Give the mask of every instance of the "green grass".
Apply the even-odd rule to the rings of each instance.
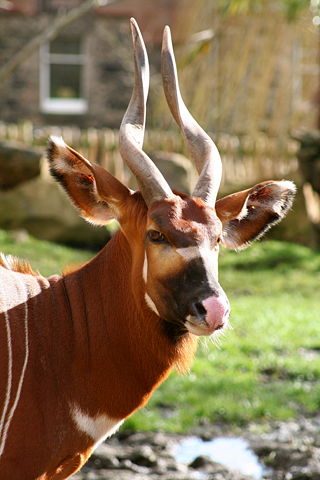
[[[156,391],[148,405],[125,422],[125,428],[185,432],[202,421],[234,423],[240,425],[250,421],[263,421],[271,419],[286,419],[302,414],[313,414],[320,409],[320,332],[319,320],[320,254],[303,246],[273,241],[266,241],[254,245],[242,252],[237,253],[223,250],[220,257],[220,282],[228,295],[232,306],[231,327],[219,341],[219,346],[207,339],[202,339],[195,362],[189,374],[180,376],[175,373]],[[26,242],[14,240],[12,236],[0,231],[0,251],[28,258],[35,269],[46,275],[59,272],[65,264],[81,263],[93,255],[89,252],[79,251],[29,238]]]
[[[320,254],[302,246],[280,242],[267,241],[254,244],[247,250],[237,253],[222,250],[220,258],[220,282],[227,293],[232,306],[231,322],[233,329],[228,330],[219,342],[219,348],[208,340],[202,340],[196,359],[190,373],[184,377],[174,374],[156,391],[147,407],[133,416],[125,425],[129,428],[165,430],[183,432],[188,430],[203,420],[215,423],[226,422],[239,425],[252,421],[267,421],[271,419],[288,419],[301,414],[313,414],[320,409],[320,327],[319,319]]]
[[[11,234],[0,229],[0,252],[17,256],[28,261],[31,265],[34,271],[38,271],[45,276],[60,273],[65,266],[81,264],[94,256],[94,253],[85,250],[75,249],[45,241],[36,239],[29,236],[25,236],[20,237],[16,234]]]

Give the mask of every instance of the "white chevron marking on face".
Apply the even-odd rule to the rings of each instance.
[[[217,281],[218,277],[218,256],[219,250],[218,246],[212,250],[206,246],[191,246],[193,247],[177,248],[176,252],[187,261],[190,261],[198,258],[202,259],[205,269],[209,272],[213,272],[214,275]]]

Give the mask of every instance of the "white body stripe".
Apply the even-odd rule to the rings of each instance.
[[[4,447],[4,443],[2,435],[4,427],[4,424],[11,397],[12,379],[12,346],[11,329],[9,320],[9,316],[7,312],[4,312],[5,320],[5,324],[7,336],[8,363],[7,376],[7,385],[6,392],[5,401],[0,422],[0,457]]]
[[[114,419],[107,416],[103,414],[92,417],[86,414],[77,406],[73,406],[71,409],[71,414],[72,418],[78,429],[80,431],[88,435],[95,442],[94,449],[108,437],[112,435],[120,426],[123,422],[123,420]]]
[[[8,312],[4,311],[6,329],[7,333],[8,363],[8,375],[4,409],[3,410],[0,423],[0,458],[3,453],[5,446],[10,425],[15,411],[19,402],[21,394],[24,379],[29,357],[29,343],[28,320],[28,306],[27,302],[28,294],[27,290],[23,282],[21,281],[22,288],[25,292],[24,305],[24,345],[25,349],[24,360],[21,371],[14,400],[8,414],[7,413],[10,404],[13,381],[13,371],[12,338],[9,315]]]

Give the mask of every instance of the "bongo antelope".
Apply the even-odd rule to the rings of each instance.
[[[135,81],[131,100],[120,127],[120,152],[138,181],[140,191],[132,191],[100,166],[90,162],[58,138],[50,138],[48,153],[51,172],[65,190],[83,217],[94,224],[103,225],[114,217],[119,221],[120,229],[94,259],[78,269],[63,276],[43,277],[33,272],[30,266],[15,258],[2,256],[0,263],[0,472],[1,480],[55,480],[68,478],[82,466],[97,445],[114,432],[125,419],[147,402],[152,392],[168,376],[173,367],[182,372],[188,369],[196,348],[198,336],[213,334],[226,326],[230,310],[227,298],[218,281],[218,253],[220,245],[241,250],[285,216],[291,205],[296,187],[289,181],[266,181],[248,189],[217,200],[222,168],[219,153],[213,142],[189,113],[180,95],[169,27],[164,30],[162,54],[162,73],[164,89],[169,107],[182,132],[200,177],[191,196],[172,191],[164,177],[142,149],[145,124],[145,111],[149,80],[148,60],[143,40],[136,22],[131,19],[135,69]]]

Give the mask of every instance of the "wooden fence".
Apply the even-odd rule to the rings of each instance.
[[[297,161],[295,156],[297,145],[295,141],[289,138],[281,138],[269,137],[262,133],[257,133],[253,136],[245,136],[240,137],[219,133],[211,135],[215,141],[222,157],[224,170],[223,183],[226,187],[230,184],[242,186],[267,179],[296,178],[298,167]],[[67,143],[71,145],[92,161],[101,164],[123,182],[130,182],[130,173],[120,157],[118,150],[118,132],[110,129],[81,129],[77,127],[59,127],[53,126],[37,127],[28,122],[16,124],[6,124],[0,122],[0,141],[18,142],[35,147],[44,148],[50,135],[61,135]],[[153,131],[146,132],[144,146],[144,150],[152,156],[152,152],[162,151],[179,153],[187,155],[181,134],[176,131]]]

